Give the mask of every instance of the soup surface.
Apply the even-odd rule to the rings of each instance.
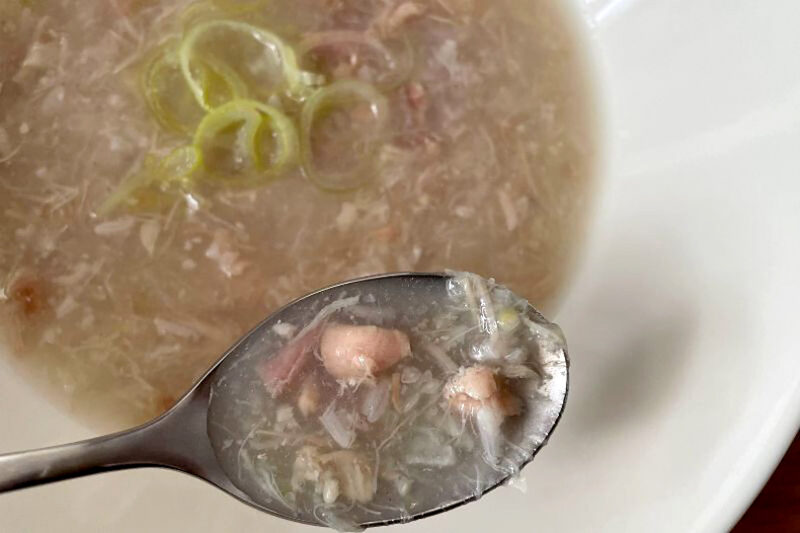
[[[579,48],[555,2],[544,0],[216,0],[208,2],[117,0],[12,1],[0,3],[0,282],[0,324],[13,361],[70,411],[111,428],[142,421],[168,408],[233,341],[279,306],[315,288],[360,275],[390,271],[459,269],[494,277],[545,310],[564,283],[582,221],[593,158],[593,126]]]

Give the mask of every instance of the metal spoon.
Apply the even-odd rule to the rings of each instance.
[[[329,299],[333,293],[352,293],[395,295],[411,298],[422,294],[444,297],[449,274],[431,273],[401,273],[380,275],[344,282],[310,294],[287,305],[274,313],[235,343],[173,407],[157,418],[143,425],[123,432],[70,444],[4,455],[0,455],[0,492],[8,491],[95,473],[135,467],[164,467],[190,474],[209,482],[243,502],[270,514],[293,521],[314,525],[324,525],[318,521],[299,516],[293,516],[280,506],[263,503],[241,489],[223,469],[209,433],[209,427],[214,421],[214,410],[210,408],[214,388],[224,376],[230,377],[238,361],[257,353],[265,337],[276,323],[290,321],[303,311]],[[449,510],[478,498],[481,494],[451,494],[421,512],[391,519],[361,522],[358,527],[370,527],[414,520]],[[529,452],[524,464],[530,461],[547,439],[560,418],[567,392],[567,355],[563,348],[562,373],[558,380],[555,409],[543,429],[544,441]],[[550,324],[532,307],[528,307],[528,317],[542,324]],[[487,488],[484,493],[502,484],[506,479],[500,476],[497,483]]]

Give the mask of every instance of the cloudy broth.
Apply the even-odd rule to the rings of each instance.
[[[231,343],[276,308],[313,289],[356,276],[391,271],[464,270],[495,278],[545,310],[564,286],[584,218],[594,159],[594,130],[580,47],[557,3],[543,0],[274,0],[268,1],[54,0],[46,2],[2,2],[0,10],[0,190],[0,326],[13,363],[70,412],[112,428],[142,421],[168,408]]]

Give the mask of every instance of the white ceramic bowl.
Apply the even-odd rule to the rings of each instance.
[[[397,532],[478,532],[502,524],[503,531],[713,532],[729,529],[754,496],[785,450],[800,421],[800,357],[796,340],[800,294],[800,97],[799,31],[800,4],[794,0],[759,2],[715,0],[573,0],[596,67],[608,157],[588,251],[558,319],[571,341],[573,385],[565,416],[551,443],[527,470],[528,494],[504,489],[455,512],[392,529]],[[0,496],[0,529],[10,532],[157,531],[309,531],[249,509],[202,482],[169,471],[143,470],[108,474]],[[0,452],[90,437],[91,433],[39,399],[6,368],[0,366]]]

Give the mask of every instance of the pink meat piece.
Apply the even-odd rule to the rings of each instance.
[[[314,350],[318,343],[322,328],[321,325],[297,336],[280,349],[275,356],[263,362],[258,369],[259,374],[268,392],[274,397],[278,396],[301,374],[312,358]]]
[[[351,381],[369,378],[392,366],[401,359],[410,355],[411,351],[408,336],[399,330],[367,325],[355,325],[331,324],[325,328],[320,343],[320,350],[324,367],[335,378]]]
[[[495,412],[502,417],[518,415],[521,410],[520,400],[499,384],[495,372],[491,368],[481,365],[476,365],[462,370],[445,385],[444,394],[452,407],[466,414],[474,414],[483,408],[487,408]]]

